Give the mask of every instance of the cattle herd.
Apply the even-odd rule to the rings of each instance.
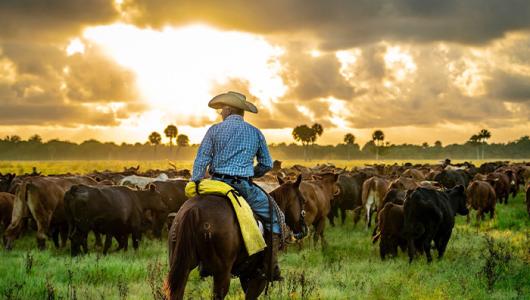
[[[397,255],[399,248],[409,256],[409,261],[423,254],[431,261],[431,249],[436,249],[440,258],[445,252],[457,215],[469,215],[471,208],[477,212],[477,221],[483,220],[485,214],[494,219],[496,203],[507,204],[510,196],[514,197],[522,189],[526,189],[526,205],[530,217],[530,163],[490,162],[477,166],[470,163],[452,164],[448,161],[438,164],[369,165],[350,169],[342,169],[330,164],[322,164],[311,168],[299,165],[283,169],[277,160],[272,171],[254,182],[270,193],[285,181],[295,181],[301,174],[302,182],[298,186],[304,200],[305,224],[312,229],[313,241],[326,247],[325,231],[326,219],[333,227],[338,216],[343,224],[350,210],[355,225],[363,218],[368,229],[374,223],[372,242],[379,242],[380,258]],[[95,235],[96,247],[101,247],[104,254],[108,252],[114,238],[118,242],[118,250],[127,250],[130,236],[134,250],[138,248],[143,235],[161,238],[170,218],[186,200],[184,188],[190,177],[190,171],[176,169],[139,171],[139,167],[125,168],[122,172],[98,171],[86,175],[70,174],[43,176],[34,169],[33,173],[24,175],[0,174],[0,227],[4,227],[3,238],[4,247],[9,250],[24,231],[34,231],[39,249],[44,249],[48,238],[52,239],[56,247],[65,247],[69,239],[72,256],[88,250],[88,236],[91,231]],[[281,203],[282,208],[299,204]]]

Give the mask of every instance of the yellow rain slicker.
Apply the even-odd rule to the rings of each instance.
[[[254,217],[252,210],[246,201],[241,195],[229,192],[235,189],[228,184],[221,181],[205,179],[200,181],[198,190],[200,194],[208,194],[224,196],[229,198],[235,212],[240,228],[247,252],[249,256],[261,251],[267,246]],[[185,188],[185,195],[190,198],[197,195],[195,182],[190,181]]]

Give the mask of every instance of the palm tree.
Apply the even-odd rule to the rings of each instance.
[[[159,133],[155,131],[156,132],[153,132],[149,135],[148,140],[150,144],[154,145],[154,150],[155,156],[156,158],[157,147],[161,142],[162,138],[160,134]]]
[[[34,135],[33,135],[28,139],[28,143],[29,142],[37,144],[42,144],[42,139],[40,135],[36,134]]]
[[[178,135],[176,140],[177,146],[181,147],[185,147],[189,146],[189,138],[188,136],[184,134],[179,134],[181,135]]]
[[[173,145],[172,140],[177,137],[178,133],[178,130],[176,126],[174,125],[169,125],[165,128],[164,133],[170,140],[170,153],[172,153],[172,147]]]
[[[311,128],[306,125],[300,125],[296,127],[292,130],[292,135],[295,141],[297,141],[301,142],[304,150],[304,160],[307,160],[307,148],[310,142],[314,139],[316,140],[317,139],[312,137],[315,135],[315,131]]]
[[[316,143],[317,138],[323,134],[323,129],[322,125],[318,123],[314,123],[311,127],[312,132],[311,139],[310,143],[311,141],[312,148],[314,148],[314,144]],[[308,156],[311,157],[311,156],[312,155]]]
[[[347,145],[348,149],[347,151],[348,155],[348,160],[350,160],[351,148],[352,146],[355,142],[355,136],[353,134],[349,133],[347,133],[344,137],[344,143]]]
[[[384,140],[385,136],[382,130],[375,130],[372,135],[372,141],[373,139],[375,146],[376,144],[376,160],[379,160],[379,148],[382,144]]]
[[[479,135],[475,134],[471,136],[468,142],[473,145],[476,146],[480,145],[479,144],[480,139]],[[477,156],[477,160],[481,159],[480,158],[479,148],[477,146],[476,148]]]
[[[314,131],[315,135],[315,142],[317,137],[317,136],[321,136],[323,133],[323,128],[321,124],[317,123],[316,123],[312,125],[311,129]]]
[[[491,138],[491,132],[486,129],[482,129],[478,134],[478,137],[481,143],[482,153],[482,159],[484,159],[484,147],[487,142],[488,139]]]

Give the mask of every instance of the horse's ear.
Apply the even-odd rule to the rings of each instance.
[[[298,176],[295,182],[294,181],[294,185],[297,189],[300,185],[302,180],[302,176],[301,174],[299,175]]]
[[[280,185],[282,185],[286,182],[279,176],[277,176],[277,179]]]

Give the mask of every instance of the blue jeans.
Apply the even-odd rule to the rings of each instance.
[[[214,176],[212,179],[222,181],[230,185],[236,189],[245,199],[255,214],[259,216],[264,223],[265,228],[270,231],[270,218],[269,203],[268,196],[260,189],[249,182],[245,180],[225,179],[219,178]],[[276,214],[275,214],[273,210],[273,224],[272,231],[276,234],[280,234],[280,228]]]

